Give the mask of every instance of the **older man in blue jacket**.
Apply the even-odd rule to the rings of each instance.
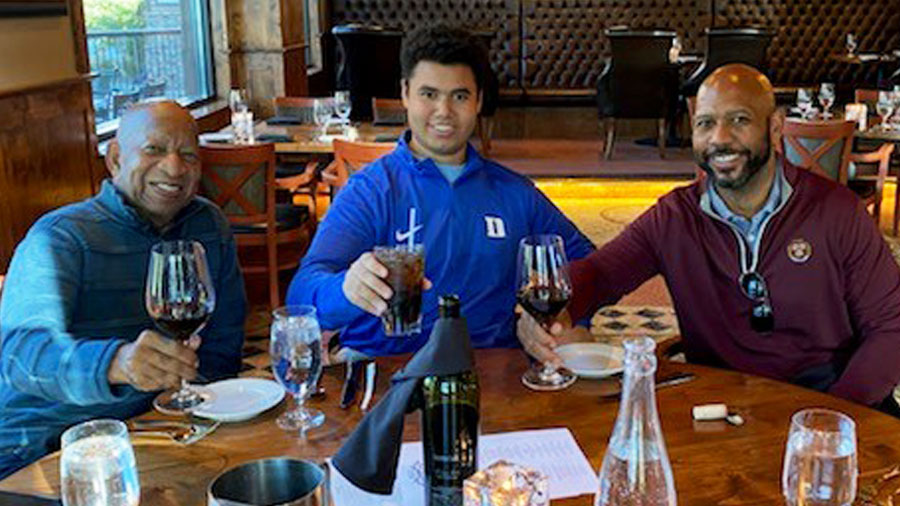
[[[60,208],[40,218],[18,246],[5,282],[0,311],[0,478],[57,448],[61,431],[77,422],[100,417],[129,418],[147,410],[156,392],[200,375],[210,380],[238,373],[246,303],[232,235],[223,213],[209,201],[195,196],[200,174],[196,125],[188,112],[172,101],[137,107],[121,119],[116,141],[112,142],[106,159],[112,178],[103,182],[100,193],[93,198]],[[192,239],[204,244],[217,296],[217,307],[203,332],[199,350],[156,333],[144,306],[144,286],[150,247],[161,240]]]
[[[416,351],[425,341],[437,316],[437,295],[458,293],[475,347],[518,347],[514,324],[516,255],[520,239],[531,234],[560,234],[564,240],[569,258],[583,258],[594,247],[528,179],[484,158],[468,144],[481,104],[488,59],[476,39],[465,31],[441,26],[415,30],[404,42],[401,53],[402,95],[411,128],[403,135],[396,150],[353,176],[331,206],[290,288],[287,302],[315,304],[324,328],[341,330],[341,344],[372,356]],[[407,338],[386,338],[377,316],[386,309],[391,292],[385,280],[387,269],[372,256],[373,246],[402,244],[409,241],[425,245],[425,275],[435,286],[423,295],[423,332]]]

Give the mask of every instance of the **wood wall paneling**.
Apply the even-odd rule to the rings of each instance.
[[[0,272],[5,272],[15,247],[35,220],[47,211],[65,204],[84,199],[93,194],[91,167],[94,156],[93,126],[89,86],[86,76],[0,96],[0,145],[0,255]]]

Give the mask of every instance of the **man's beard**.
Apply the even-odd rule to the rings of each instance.
[[[768,162],[771,156],[771,146],[769,134],[767,132],[764,144],[764,149],[761,153],[755,154],[748,149],[738,151],[730,149],[717,149],[711,152],[705,153],[699,156],[695,154],[695,160],[698,164],[714,182],[717,187],[725,189],[736,190],[745,186]],[[733,180],[723,180],[717,177],[715,172],[709,163],[708,160],[717,155],[728,155],[730,154],[737,154],[746,158],[747,160],[746,164],[738,178]]]

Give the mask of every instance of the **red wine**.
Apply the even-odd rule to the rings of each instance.
[[[569,302],[570,295],[569,291],[554,288],[540,287],[530,287],[519,291],[517,295],[517,299],[520,305],[538,322],[545,325],[550,323],[562,310]]]
[[[179,340],[187,340],[190,336],[204,325],[208,320],[210,316],[208,313],[200,316],[180,319],[175,319],[167,317],[154,318],[155,325],[168,337]]]

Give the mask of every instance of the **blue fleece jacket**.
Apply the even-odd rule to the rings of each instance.
[[[55,210],[39,219],[16,249],[3,289],[0,319],[0,478],[57,448],[61,431],[78,422],[99,417],[128,418],[147,410],[156,392],[141,392],[129,386],[111,386],[106,377],[111,362],[120,345],[136,339],[141,331],[154,328],[144,305],[144,288],[150,247],[161,240],[194,239],[204,244],[217,295],[217,306],[208,324],[200,333],[204,340],[198,351],[201,375],[211,380],[238,373],[246,307],[243,283],[237,263],[233,238],[223,213],[210,202],[198,197],[188,204],[162,234],[125,202],[122,195],[109,181],[104,181],[101,191],[96,197]]]
[[[352,176],[348,184],[337,196],[320,226],[309,250],[289,289],[287,302],[316,305],[323,328],[341,330],[341,344],[374,356],[415,351],[425,342],[438,315],[437,296],[452,292],[460,296],[462,314],[466,317],[474,347],[518,347],[514,322],[516,260],[519,240],[527,235],[555,233],[562,236],[570,259],[581,258],[595,249],[589,240],[526,178],[480,156],[474,148],[468,147],[465,167],[457,180],[451,184],[430,159],[416,161],[407,143],[408,131],[395,150]],[[389,338],[384,335],[379,319],[350,303],[342,292],[344,276],[351,263],[375,246],[405,243],[410,233],[425,249],[425,275],[435,286],[423,295],[423,333],[405,338]]]

